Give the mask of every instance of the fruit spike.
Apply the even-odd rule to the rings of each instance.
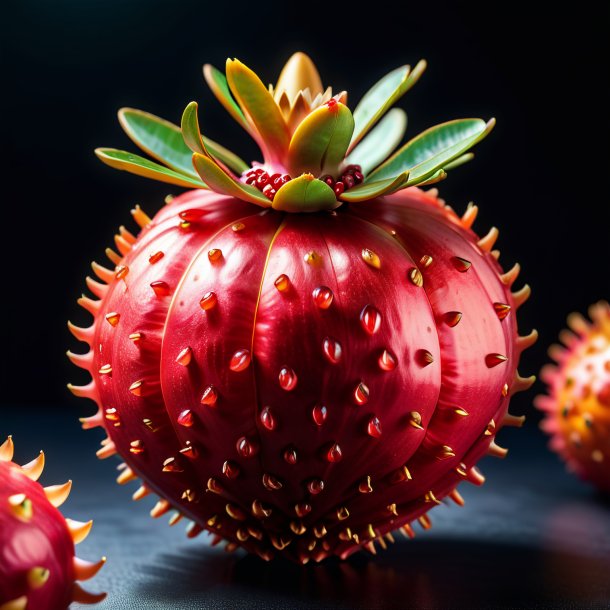
[[[610,493],[610,305],[606,302],[599,302],[589,308],[590,322],[575,312],[568,317],[569,330],[560,332],[560,339],[564,346],[552,345],[548,354],[556,361],[556,365],[546,365],[541,372],[541,376],[548,386],[548,395],[536,397],[536,406],[546,414],[540,427],[551,436],[550,447],[563,457],[569,470],[590,482],[606,493]]]
[[[457,498],[455,487],[464,480],[480,486],[484,479],[474,466],[483,455],[506,453],[493,442],[501,427],[522,422],[507,413],[510,396],[532,383],[516,373],[519,356],[537,335],[517,336],[517,310],[530,291],[510,292],[520,267],[504,273],[492,249],[498,233],[493,229],[482,241],[472,229],[477,207],[470,205],[461,219],[437,194],[414,187],[443,179],[446,171],[472,157],[466,151],[493,126],[476,119],[456,120],[430,129],[389,156],[404,134],[405,112],[389,108],[417,81],[425,65],[399,67],[377,83],[351,112],[345,94],[323,89],[317,70],[307,55],[295,54],[270,90],[242,62],[228,61],[226,75],[208,65],[203,72],[215,95],[260,147],[264,158],[250,167],[230,151],[200,134],[196,104],[187,105],[180,127],[141,111],[123,109],[119,119],[130,137],[160,164],[111,149],[97,152],[110,165],[193,189],[172,199],[151,219],[137,207],[133,217],[143,230],[135,237],[122,230],[109,256],[114,270],[93,266],[99,282],[90,286],[97,298],[79,301],[95,318],[90,328],[69,328],[91,350],[70,358],[93,375],[92,383],[72,391],[97,402],[99,412],[83,422],[84,427],[103,426],[108,435],[98,453],[102,459],[118,453],[126,463],[118,481],[141,479],[144,492],[159,495],[162,510],[171,508],[192,521],[189,537],[206,529],[233,548],[238,546],[267,560],[279,554],[300,562],[373,549],[395,528],[412,535],[415,522],[430,527],[426,512],[446,497]]]
[[[58,509],[68,498],[72,482],[45,487],[36,482],[42,473],[45,455],[41,452],[37,458],[28,464],[20,466],[12,461],[14,450],[12,438],[8,437],[0,446],[0,563],[0,610],[24,610],[32,608],[39,610],[56,610],[66,608],[73,602],[96,603],[105,598],[105,594],[92,594],[82,590],[76,581],[90,579],[99,571],[105,562],[105,557],[93,564],[75,557],[74,545],[84,539],[91,528],[91,522],[82,524],[63,517]]]

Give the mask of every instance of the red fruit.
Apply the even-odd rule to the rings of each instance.
[[[72,601],[93,604],[105,599],[105,594],[91,594],[82,589],[76,581],[92,578],[101,568],[105,562],[105,558],[96,563],[90,563],[75,557],[74,544],[86,538],[93,522],[83,523],[64,518],[57,508],[68,498],[72,482],[43,488],[37,481],[44,467],[44,456],[42,452],[35,460],[23,466],[19,466],[11,461],[13,454],[13,444],[10,436],[0,447],[0,608],[8,610],[60,610],[68,607]]]
[[[375,541],[401,526],[411,535],[414,520],[429,528],[427,511],[446,496],[461,502],[456,487],[463,479],[479,485],[484,480],[474,465],[484,454],[504,455],[493,439],[502,426],[519,422],[507,414],[509,395],[531,383],[515,373],[524,340],[518,338],[515,314],[530,290],[510,291],[520,267],[503,274],[493,247],[497,230],[480,239],[471,229],[477,207],[469,207],[461,219],[433,192],[412,186],[441,180],[449,163],[463,162],[463,153],[493,125],[469,118],[433,128],[422,150],[402,149],[376,169],[368,157],[358,158],[365,116],[379,117],[374,108],[354,120],[342,94],[328,98],[309,59],[295,55],[272,94],[242,63],[228,62],[229,86],[244,108],[245,125],[262,147],[265,169],[252,170],[225,149],[202,155],[194,104],[188,106],[183,118],[184,140],[194,147],[194,168],[219,193],[208,191],[187,166],[180,175],[159,172],[158,178],[201,188],[176,197],[151,220],[137,208],[133,215],[143,231],[136,237],[124,232],[116,238],[122,255],[110,252],[112,263],[130,272],[119,279],[114,271],[93,265],[101,282],[87,282],[100,301],[84,298],[79,302],[95,316],[91,328],[71,330],[92,348],[88,354],[71,358],[92,373],[93,383],[73,391],[96,401],[100,410],[86,425],[104,425],[110,437],[102,456],[117,451],[126,462],[128,474],[139,477],[168,504],[195,522],[194,533],[206,528],[227,541],[229,550],[240,546],[267,559],[277,553],[303,563],[335,554],[343,558],[362,547],[373,550]],[[284,183],[270,201],[246,181],[276,182],[286,167],[295,178]],[[208,67],[206,72],[218,97],[235,114],[234,101],[227,101],[217,86],[219,76]],[[141,113],[134,130],[151,120],[158,135],[168,124]],[[100,151],[103,160],[134,172],[111,151]],[[352,189],[331,180],[344,174],[353,178]],[[151,290],[151,282],[163,282],[167,296]],[[363,147],[379,161],[379,143]],[[152,265],[148,259],[153,252],[165,253]],[[183,226],[184,211],[197,220]],[[122,114],[125,125],[131,121],[131,110]],[[255,93],[260,105],[247,106]],[[399,110],[390,120],[402,124]]]
[[[589,308],[591,323],[578,313],[571,314],[568,318],[569,329],[560,332],[560,340],[564,345],[554,345],[548,352],[558,365],[546,365],[540,374],[548,386],[548,396],[537,396],[536,404],[545,414],[545,418],[541,423],[541,428],[551,436],[550,447],[561,455],[566,462],[568,468],[603,491],[610,493],[610,307],[607,302],[599,302]]]

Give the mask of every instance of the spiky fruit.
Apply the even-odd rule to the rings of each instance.
[[[540,427],[551,436],[550,447],[561,455],[566,462],[569,470],[595,485],[601,490],[610,493],[610,307],[607,302],[599,302],[589,308],[590,322],[578,313],[571,314],[567,319],[570,330],[563,330],[558,337],[563,345],[553,345],[549,350],[549,355],[558,365],[546,365],[540,375],[548,386],[548,394],[536,397],[536,404],[546,415]]]
[[[67,499],[71,488],[71,480],[64,484],[45,487],[36,482],[44,469],[44,456],[42,452],[30,463],[20,466],[12,462],[14,446],[10,436],[0,447],[0,610],[57,610],[67,608],[72,601],[88,604],[96,603],[105,598],[105,594],[91,594],[81,588],[77,581],[92,578],[103,566],[105,558],[96,563],[87,562],[75,557],[74,545],[86,538],[91,528],[92,522],[83,523],[64,518],[57,508]]]
[[[152,514],[157,517],[172,508],[193,520],[192,535],[206,528],[231,548],[242,547],[267,559],[278,553],[304,563],[334,554],[345,557],[363,546],[371,551],[398,527],[412,536],[414,520],[429,527],[428,510],[447,496],[461,504],[456,487],[463,479],[479,485],[484,480],[474,465],[483,454],[505,455],[493,439],[502,425],[521,425],[521,419],[506,414],[510,395],[532,383],[515,373],[520,352],[536,339],[534,334],[518,339],[514,311],[529,297],[529,287],[510,292],[520,267],[503,274],[493,250],[497,229],[481,239],[470,229],[478,208],[470,205],[461,219],[432,192],[413,187],[443,178],[444,170],[470,158],[465,151],[488,132],[490,125],[474,118],[438,125],[412,140],[376,169],[402,137],[406,120],[401,110],[391,110],[364,140],[363,135],[416,80],[424,66],[398,68],[374,86],[351,115],[344,94],[323,93],[318,74],[308,57],[298,53],[287,63],[276,87],[269,92],[252,72],[236,60],[227,63],[228,84],[221,73],[208,66],[204,75],[221,101],[261,146],[265,163],[249,166],[199,133],[194,103],[184,111],[181,130],[151,115],[131,110],[120,111],[121,122],[134,141],[173,170],[121,151],[98,150],[100,157],[115,167],[197,189],[171,200],[151,222],[138,207],[132,214],[142,229],[137,238],[122,228],[115,240],[120,253],[107,251],[115,270],[92,266],[101,282],[87,280],[98,301],[84,296],[79,302],[95,317],[91,327],[70,329],[92,348],[86,355],[70,355],[76,364],[92,372],[92,383],[73,392],[96,401],[100,410],[83,425],[105,427],[109,436],[99,453],[102,458],[118,452],[128,464],[119,480],[143,479],[137,498],[153,491],[161,497]]]

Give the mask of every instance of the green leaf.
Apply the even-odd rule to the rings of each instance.
[[[449,163],[445,165],[443,169],[447,171],[452,170],[470,161],[474,158],[474,153],[468,152],[455,159]]]
[[[490,132],[495,124],[495,119],[490,120],[487,124],[482,119],[459,119],[435,126],[423,132],[408,142],[383,164],[367,177],[367,181],[385,179],[396,175],[408,169],[410,173],[409,184],[415,184],[430,177],[436,171],[462,155]]]
[[[400,142],[405,133],[407,122],[406,112],[398,108],[393,108],[381,120],[362,140],[345,159],[345,165],[356,164],[362,166],[362,172],[366,175],[386,159]]]
[[[274,162],[281,162],[289,146],[290,136],[282,114],[269,91],[255,73],[238,60],[228,59],[226,68],[228,84],[237,101],[262,139],[261,147],[267,160]]]
[[[417,184],[417,186],[424,186],[434,184],[439,182],[443,180],[447,177],[447,172],[443,169],[438,169],[427,178],[420,181],[412,182],[408,181],[400,188],[405,188]]]
[[[125,132],[136,145],[152,157],[178,172],[197,179],[197,175],[192,166],[192,153],[185,144],[180,129],[175,125],[150,113],[130,108],[123,108],[118,113],[119,121]]]
[[[243,112],[232,96],[225,76],[220,70],[209,64],[204,64],[203,69],[204,77],[210,89],[218,100],[238,123],[240,123],[248,132],[252,134],[252,128],[248,123]]]
[[[193,101],[188,104],[183,113],[181,121],[181,130],[184,142],[190,151],[209,156],[201,136],[197,112],[198,108],[197,102]]]
[[[193,164],[198,174],[202,177],[212,190],[225,195],[235,197],[248,202],[253,203],[262,207],[270,207],[271,203],[262,193],[252,186],[239,182],[230,176],[209,157],[198,153],[193,153]]]
[[[332,105],[324,104],[306,116],[296,129],[291,139],[288,154],[288,166],[292,174],[298,174],[306,172],[335,174],[343,160],[350,141],[354,126],[354,121],[351,113],[346,106],[335,101]]]
[[[340,205],[332,189],[324,182],[315,178],[312,174],[306,173],[284,184],[277,192],[272,203],[272,207],[277,210],[288,212],[315,212],[323,210],[330,210],[334,209]]]
[[[341,194],[340,199],[347,202],[358,202],[371,199],[394,192],[402,188],[407,181],[409,174],[407,171],[395,177],[380,181],[363,183],[352,188]]]
[[[412,71],[408,65],[402,66],[392,71],[376,83],[362,98],[354,110],[355,127],[350,148],[353,149],[370,128],[384,115],[387,110],[415,84],[425,69],[427,64],[422,59]]]
[[[109,148],[97,148],[95,153],[101,161],[113,168],[126,171],[141,176],[176,185],[188,188],[208,188],[206,184],[197,178],[191,178],[167,168],[147,159],[128,152]]]

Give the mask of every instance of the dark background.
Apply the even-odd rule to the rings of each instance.
[[[460,212],[472,198],[482,209],[475,227],[483,235],[492,224],[501,228],[499,246],[506,269],[517,260],[523,265],[522,279],[533,285],[534,296],[519,314],[522,332],[538,327],[542,340],[524,357],[523,374],[537,373],[567,314],[609,295],[608,105],[608,12],[582,1],[567,10],[534,8],[534,4],[493,2],[484,7],[461,2],[369,3],[366,11],[342,2],[272,4],[147,0],[99,1],[87,0],[17,0],[3,4],[1,51],[3,164],[2,206],[1,347],[1,403],[8,405],[44,404],[78,409],[65,388],[66,381],[81,378],[64,357],[65,348],[77,346],[66,330],[66,319],[84,323],[88,316],[75,305],[92,259],[102,261],[117,225],[130,222],[128,209],[138,202],[150,213],[161,207],[164,195],[177,189],[108,169],[92,153],[94,146],[132,147],[116,122],[115,111],[123,105],[137,106],[177,122],[187,101],[200,101],[203,131],[250,158],[256,150],[207,91],[200,72],[206,60],[220,67],[228,55],[240,57],[267,81],[274,81],[284,61],[294,50],[305,50],[317,61],[325,83],[350,90],[352,105],[376,79],[401,63],[427,58],[430,68],[415,89],[400,103],[410,114],[410,134],[441,121],[462,116],[498,117],[498,126],[490,138],[477,148],[477,159],[441,185],[441,193]],[[533,393],[517,397],[517,412],[529,412]]]

